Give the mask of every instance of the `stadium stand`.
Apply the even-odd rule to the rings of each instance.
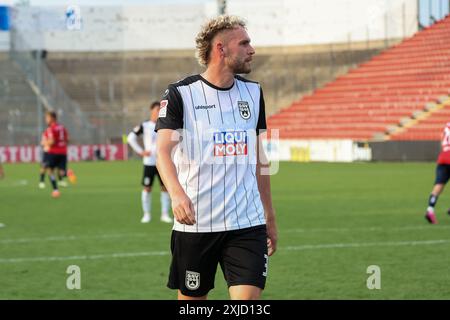
[[[280,129],[280,138],[288,139],[345,138],[364,141],[378,139],[382,140],[393,139],[436,139],[435,128],[439,127],[437,138],[442,127],[449,119],[450,112],[446,108],[438,111],[428,106],[430,102],[434,103],[450,94],[450,15],[446,18],[417,33],[412,37],[388,49],[321,88],[297,101],[269,118],[269,127]],[[405,123],[413,123],[420,114],[423,118],[425,113],[434,113],[426,120],[418,121],[416,126],[412,125],[408,130],[402,130]]]
[[[391,140],[439,140],[443,128],[446,123],[450,122],[450,97],[447,97],[444,101],[444,96],[441,103],[431,104],[429,112],[424,112],[420,114],[414,119],[412,119],[396,132],[392,134]]]
[[[36,97],[22,71],[12,62],[7,53],[0,53],[0,72],[1,76],[0,85],[0,131],[1,143],[13,145],[17,143],[28,144],[34,144],[39,140],[36,136],[36,128],[37,124],[36,115]]]
[[[201,72],[201,68],[196,61],[192,50],[178,50],[159,52],[146,51],[138,52],[95,52],[83,53],[49,52],[46,59],[46,63],[71,99],[76,100],[95,126],[103,128],[107,131],[101,136],[110,137],[121,133],[117,129],[122,127],[124,133],[147,117],[147,107],[151,100],[159,99],[169,84],[189,75]],[[268,115],[278,111],[277,107],[298,98],[302,94],[309,92],[341,74],[345,74],[356,63],[365,61],[381,51],[382,43],[373,43],[369,49],[363,44],[354,44],[350,51],[347,44],[340,44],[312,47],[314,46],[285,49],[280,55],[280,49],[258,48],[249,78],[260,81],[264,90]]]

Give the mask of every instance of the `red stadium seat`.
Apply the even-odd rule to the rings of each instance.
[[[345,138],[359,140],[371,140],[376,133],[386,133],[390,126],[399,124],[403,118],[413,116],[414,112],[424,110],[427,103],[436,101],[442,96],[450,95],[450,17],[447,18],[417,33],[412,37],[388,49],[352,70],[290,105],[268,119],[268,127],[280,129],[280,137],[293,139],[336,138]],[[429,118],[420,121],[412,127],[393,135],[393,139],[414,140],[438,139],[443,125],[450,120],[450,111],[445,108],[431,114]]]

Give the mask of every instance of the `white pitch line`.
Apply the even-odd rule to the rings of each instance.
[[[24,179],[19,179],[21,180],[8,181],[9,183],[0,184],[0,188],[20,187],[23,187],[28,185],[29,184],[28,180]]]
[[[438,226],[424,225],[422,226],[415,226],[393,227],[366,227],[344,228],[303,228],[282,230],[279,232],[292,233],[306,233],[335,232],[343,232],[362,231],[366,231],[370,232],[377,231],[404,231],[423,230],[427,230],[440,229],[445,230],[450,229],[450,225],[448,226]]]
[[[36,257],[6,258],[0,259],[0,264],[29,262],[46,262],[57,261],[80,260],[96,260],[100,259],[123,258],[153,256],[159,256],[170,255],[169,251],[148,251],[148,252],[114,253],[106,254],[86,255],[74,256]],[[316,249],[330,249],[349,248],[372,247],[377,247],[408,246],[427,245],[446,244],[450,244],[450,239],[442,239],[440,240],[408,241],[388,242],[378,242],[356,243],[346,243],[324,244],[317,244],[294,246],[280,247],[279,252],[288,251],[296,251]]]
[[[0,244],[28,243],[58,241],[76,241],[86,239],[102,239],[134,237],[146,237],[157,234],[160,235],[169,234],[170,230],[166,232],[148,233],[105,234],[95,235],[84,235],[78,236],[74,235],[64,236],[32,237],[28,238],[14,238],[0,239]],[[286,233],[310,233],[333,232],[346,232],[365,231],[369,232],[380,231],[400,231],[427,230],[438,229],[445,230],[450,229],[450,226],[435,226],[426,225],[422,226],[410,226],[385,228],[383,227],[371,227],[349,228],[309,228],[283,229],[279,230],[281,234]]]
[[[450,243],[450,239],[441,239],[439,240],[431,240],[415,241],[381,242],[354,243],[345,243],[325,244],[309,245],[291,246],[285,247],[281,250],[294,251],[306,250],[315,249],[321,249],[344,248],[348,248],[371,247],[377,247],[406,246],[427,245],[442,244],[446,244]]]
[[[170,253],[167,251],[152,251],[148,252],[121,253],[102,254],[90,255],[70,256],[66,256],[42,257],[34,257],[12,258],[0,259],[0,263],[10,263],[33,262],[47,262],[56,261],[79,260],[93,260],[115,258],[142,257],[143,256],[158,256],[167,255]]]
[[[149,234],[141,233],[129,233],[127,234],[106,234],[96,235],[74,236],[52,236],[40,238],[39,237],[23,238],[17,238],[1,239],[0,244],[24,243],[29,243],[53,241],[74,241],[86,239],[108,239],[112,238],[135,237],[142,237],[149,236]]]

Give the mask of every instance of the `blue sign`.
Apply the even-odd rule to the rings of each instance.
[[[5,6],[0,6],[0,31],[8,31],[10,28],[10,20],[9,15],[10,15],[9,11],[9,7]]]

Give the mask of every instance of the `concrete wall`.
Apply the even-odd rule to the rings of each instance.
[[[14,10],[12,21],[13,27],[20,31],[21,35],[32,49],[45,49],[49,51],[114,51],[160,49],[175,49],[192,48],[193,42],[193,36],[198,30],[200,24],[211,14],[207,14],[208,6],[197,4],[190,5],[158,5],[111,7],[80,7],[82,21],[80,30],[67,30],[65,14],[66,7],[40,7],[18,8]]]
[[[263,146],[268,157],[272,162],[283,161],[312,162],[343,162],[366,161],[371,161],[371,150],[368,146],[359,144],[351,140],[341,140],[337,139],[321,140],[311,139],[313,140],[282,140],[274,139],[274,132],[272,132],[272,140],[266,140],[266,135],[262,135],[263,141]]]
[[[384,142],[372,142],[368,144],[372,150],[372,160],[375,161],[436,161],[440,150],[440,141],[386,141]]]
[[[118,128],[132,128],[143,119],[147,117],[147,107],[150,101],[159,99],[169,84],[188,75],[201,72],[201,68],[195,61],[193,51],[189,50],[182,56],[180,51],[168,51],[166,55],[155,55],[155,51],[111,52],[60,53],[50,52],[47,56],[46,62],[50,69],[56,76],[68,95],[79,103],[83,110],[96,119],[94,122],[104,125],[106,136],[116,134]],[[346,51],[339,47],[333,48],[333,52],[326,52],[321,46],[306,48],[296,47],[295,51],[290,53],[286,52],[281,53],[279,48],[259,50],[252,64],[252,72],[248,77],[261,83],[264,91],[267,116],[275,113],[282,107],[286,107],[303,95],[344,73],[355,64],[368,60],[372,56],[378,53],[380,49],[375,48]]]
[[[207,18],[215,15],[217,11],[216,1],[212,0],[204,4],[177,4],[111,7],[81,7],[82,30],[67,30],[65,17],[66,7],[23,7],[15,9],[11,20],[14,27],[18,29],[32,49],[46,49],[50,51],[116,51],[193,49],[195,36],[200,26]],[[242,16],[248,21],[248,27],[255,46],[294,46],[310,44],[342,43],[407,37],[417,31],[417,0],[299,0],[248,0],[244,1],[228,0],[228,12]]]
[[[0,31],[0,52],[4,52],[9,51],[10,47],[10,33],[7,31]]]
[[[405,38],[417,32],[417,17],[418,9],[416,0],[297,0],[282,0],[276,1],[268,0],[248,1],[228,0],[229,12],[246,18],[249,22],[249,30],[255,44],[259,46],[314,44],[335,43],[354,41],[378,40],[388,38]]]

